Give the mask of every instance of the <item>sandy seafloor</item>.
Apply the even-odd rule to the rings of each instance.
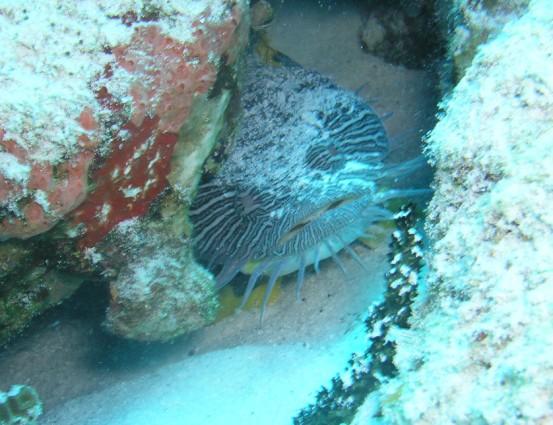
[[[380,295],[386,266],[387,237],[376,238],[371,251],[358,245],[354,247],[365,263],[368,272],[342,254],[348,270],[346,276],[331,262],[323,261],[320,275],[315,275],[309,268],[300,303],[294,300],[294,277],[284,280],[282,295],[267,311],[262,329],[258,325],[258,311],[245,311],[231,316],[207,328],[167,344],[145,344],[123,341],[105,334],[100,326],[107,295],[99,284],[89,283],[70,301],[38,318],[28,330],[0,353],[0,380],[3,388],[13,384],[29,384],[37,389],[44,403],[45,412],[38,423],[63,425],[182,424],[266,424],[279,425],[289,424],[297,411],[311,401],[318,388],[344,367],[351,352],[362,350],[366,344],[361,325],[367,306]],[[409,158],[419,153],[418,139],[432,126],[435,101],[434,81],[428,73],[390,65],[363,52],[357,34],[364,18],[356,3],[345,1],[327,2],[289,0],[274,2],[276,17],[269,34],[272,45],[306,67],[315,69],[333,78],[342,86],[360,92],[380,114],[394,112],[386,122],[392,142],[392,158]]]

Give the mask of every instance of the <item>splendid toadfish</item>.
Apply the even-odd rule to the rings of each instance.
[[[262,315],[277,277],[297,271],[296,295],[300,293],[307,265],[313,265],[317,271],[320,261],[330,256],[340,263],[337,253],[343,249],[360,261],[349,245],[365,233],[368,227],[378,221],[391,219],[393,214],[382,205],[392,198],[416,196],[428,191],[417,189],[385,189],[382,183],[403,176],[424,164],[422,157],[398,164],[388,164],[384,161],[389,152],[389,141],[382,121],[368,104],[356,94],[341,88],[319,73],[305,69],[285,59],[282,66],[267,66],[253,55],[247,59],[246,77],[241,95],[241,116],[233,135],[232,148],[227,159],[212,179],[200,185],[190,211],[193,227],[196,254],[211,267],[218,267],[217,288],[223,288],[249,261],[256,264],[249,278],[242,305],[246,302],[261,275],[268,274],[269,280],[262,304]]]

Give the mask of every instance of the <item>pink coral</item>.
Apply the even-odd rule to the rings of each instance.
[[[166,187],[172,153],[178,138],[178,131],[187,119],[195,97],[208,91],[216,81],[217,69],[210,57],[220,57],[232,44],[239,21],[238,11],[236,7],[230,20],[216,26],[200,24],[206,17],[201,18],[193,24],[195,41],[191,43],[182,43],[162,34],[160,28],[154,24],[136,27],[131,43],[126,46],[119,46],[113,49],[116,64],[137,77],[128,89],[133,101],[132,110],[129,121],[122,128],[129,137],[126,141],[117,139],[112,142],[113,149],[108,158],[93,175],[95,189],[73,215],[73,223],[85,225],[85,232],[80,242],[81,247],[90,247],[101,241],[113,227],[122,221],[144,215],[151,204]],[[119,111],[122,107],[114,101],[107,88],[103,87],[98,94],[99,100],[114,111]],[[108,78],[113,72],[108,68],[105,73]]]
[[[192,36],[189,41],[179,41],[163,33],[160,26],[153,20],[145,20],[134,26],[138,19],[135,15],[124,16],[123,24],[134,27],[133,36],[128,44],[106,49],[113,57],[112,63],[107,65],[103,74],[96,77],[99,82],[112,77],[114,70],[123,70],[131,75],[126,91],[132,99],[132,106],[125,116],[122,105],[105,86],[96,91],[96,98],[100,107],[93,105],[85,108],[76,119],[82,129],[68,157],[54,163],[37,159],[31,148],[23,148],[12,140],[6,140],[0,122],[0,153],[10,156],[12,166],[23,172],[15,178],[0,167],[0,239],[13,237],[28,238],[48,230],[70,213],[70,222],[83,231],[80,243],[82,247],[93,246],[121,221],[145,214],[151,204],[166,187],[172,153],[178,138],[178,131],[189,115],[196,96],[206,93],[214,84],[217,74],[217,61],[224,55],[227,61],[234,60],[233,48],[240,19],[241,7],[236,5],[223,21],[211,20],[209,8],[192,23]],[[123,118],[115,132],[112,124],[107,125],[100,117],[106,111]],[[98,156],[99,141],[108,139],[111,151]]]
[[[39,234],[53,227],[62,217],[80,204],[85,198],[87,190],[87,175],[89,166],[94,156],[92,149],[97,145],[97,141],[84,136],[79,141],[80,151],[72,157],[60,164],[55,165],[45,161],[38,161],[31,159],[31,153],[11,140],[4,140],[4,132],[0,130],[0,147],[2,151],[13,156],[17,161],[17,166],[28,170],[26,179],[16,179],[0,174],[0,204],[6,211],[0,219],[0,235],[2,239],[11,237],[26,238]],[[79,121],[84,130],[95,130],[96,124],[89,109],[82,111]]]

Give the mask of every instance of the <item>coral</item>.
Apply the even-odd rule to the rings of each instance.
[[[115,270],[110,286],[112,297],[106,320],[107,329],[126,338],[151,341],[166,340],[202,327],[214,320],[218,306],[211,275],[194,262],[186,235],[190,235],[190,226],[186,219],[187,209],[199,180],[204,162],[214,147],[225,124],[224,119],[234,86],[227,87],[217,81],[233,81],[235,71],[229,62],[218,71],[216,82],[209,80],[209,85],[196,87],[199,91],[192,96],[186,91],[192,88],[183,86],[186,90],[173,100],[181,103],[178,110],[187,112],[186,121],[177,133],[163,133],[161,137],[172,136],[165,144],[144,140],[149,149],[167,149],[161,155],[153,150],[137,162],[133,152],[120,154],[128,158],[129,179],[112,182],[110,168],[121,169],[119,159],[105,166],[108,171],[100,171],[106,175],[107,187],[97,189],[83,206],[88,208],[88,225],[102,214],[96,214],[102,198],[105,202],[100,211],[108,211],[108,217],[87,232],[81,242],[86,248],[95,245],[94,253],[101,258],[111,258],[107,270]],[[140,209],[137,214],[124,207],[126,202],[117,186],[126,185],[128,190],[137,187],[140,198],[132,203],[132,208]],[[234,38],[233,50],[243,48],[248,30],[246,25],[236,32],[228,31]],[[154,199],[160,200],[162,212],[163,219],[155,218],[150,205]],[[215,78],[207,62],[205,68],[196,70],[201,75],[198,79],[205,82],[206,75]],[[115,233],[99,246],[98,229],[103,236],[117,223]],[[143,215],[150,208],[150,215],[140,220],[132,220]],[[169,194],[161,198],[157,196],[162,188]],[[119,203],[123,205],[123,209],[107,207]],[[223,45],[229,57],[236,54]],[[113,257],[122,258],[114,268]],[[168,127],[167,131],[172,130],[170,122],[159,124]],[[208,96],[204,90],[214,85]],[[106,192],[115,194],[109,201]],[[157,187],[151,183],[156,179],[160,183]],[[138,117],[147,123],[149,118]]]
[[[381,388],[382,412],[388,423],[431,423],[544,424],[553,421],[552,391],[553,361],[549,351],[553,341],[553,272],[551,268],[553,225],[551,202],[553,191],[553,45],[553,13],[549,0],[535,0],[521,17],[506,24],[495,38],[479,48],[471,65],[443,107],[443,114],[428,140],[427,151],[436,165],[436,192],[429,208],[428,234],[432,244],[429,266],[427,296],[414,307],[412,327],[398,344],[394,362],[399,372],[397,377]]]
[[[376,306],[372,306],[365,324],[370,345],[363,354],[354,354],[350,360],[348,368],[340,375],[333,378],[331,387],[322,389],[317,395],[316,402],[302,410],[294,419],[294,425],[340,425],[350,423],[363,401],[383,383],[397,374],[397,369],[393,362],[396,351],[394,335],[409,327],[408,319],[411,315],[411,305],[417,294],[417,286],[423,263],[422,238],[416,228],[414,206],[408,204],[397,214],[395,220],[397,228],[393,233],[389,256],[390,268],[386,276],[387,285],[383,301]]]
[[[227,109],[230,103],[232,95],[236,95],[237,91],[234,86],[233,91],[225,89],[216,97],[204,98],[196,102],[188,120],[179,132],[179,141],[175,147],[171,161],[170,173],[167,177],[172,188],[188,206],[191,202],[196,188],[202,175],[202,170],[207,159],[219,141],[221,133],[226,129],[228,116]],[[233,79],[233,75],[227,75],[221,78]],[[227,73],[232,74],[232,70],[226,70]]]
[[[15,240],[7,242],[0,243],[0,282],[2,282],[5,278],[22,270],[26,270],[30,263],[32,250],[28,245]]]
[[[162,34],[160,28],[154,25],[137,27],[129,45],[114,47],[113,52],[117,64],[106,70],[106,81],[99,85],[98,98],[109,109],[119,111],[124,108],[109,91],[109,79],[118,72],[117,66],[135,77],[126,94],[132,98],[130,116],[112,142],[112,149],[105,162],[93,173],[94,189],[83,204],[73,213],[73,223],[85,225],[81,246],[86,247],[94,246],[116,225],[125,220],[144,215],[151,204],[167,186],[173,152],[178,139],[178,131],[188,118],[194,101],[212,87],[217,77],[217,68],[211,59],[214,55],[219,57],[236,41],[235,37],[240,15],[236,7],[232,11],[232,18],[220,25],[209,25],[209,12],[192,23],[194,43],[183,43]],[[189,140],[183,142],[198,145]],[[201,150],[210,149],[200,145]]]
[[[36,392],[32,387],[25,385],[13,385],[8,392],[0,392],[0,424],[5,425],[31,425],[35,424],[37,419],[42,413],[42,404]]]
[[[151,203],[166,187],[171,157],[180,127],[185,122],[196,99],[207,93],[214,83],[221,64],[232,64],[244,43],[243,31],[237,31],[245,8],[244,2],[228,3],[221,0],[207,0],[183,9],[178,2],[169,1],[158,7],[129,8],[128,4],[103,1],[81,5],[86,12],[55,0],[48,0],[37,8],[24,2],[0,5],[0,14],[3,18],[2,44],[8,53],[0,63],[0,76],[10,84],[4,90],[13,93],[0,101],[0,239],[30,237],[47,231],[72,211],[71,221],[82,235],[81,247],[95,246],[118,222],[143,215]],[[51,29],[56,29],[62,36],[51,37]],[[30,40],[27,33],[36,35]]]
[[[51,269],[45,266],[38,265],[31,267],[30,271],[19,271],[10,274],[0,280],[0,344],[4,343],[24,328],[29,323],[31,319],[49,308],[58,304],[73,294],[84,280],[83,276]]]
[[[18,145],[12,140],[5,139],[0,128],[0,156],[2,163],[0,167],[0,240],[13,237],[28,238],[44,232],[50,229],[67,213],[71,211],[82,202],[86,195],[88,169],[93,158],[92,151],[85,149],[68,160],[55,165],[46,161],[35,161],[31,159],[31,153]]]

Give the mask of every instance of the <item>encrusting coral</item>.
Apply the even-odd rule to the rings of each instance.
[[[220,58],[224,53],[227,61],[234,61],[236,34],[243,8],[215,0],[199,2],[185,9],[173,1],[163,5],[152,2],[149,7],[137,10],[125,2],[104,1],[83,3],[79,7],[50,0],[38,6],[21,4],[0,4],[3,28],[2,43],[11,54],[2,58],[2,74],[11,85],[4,90],[14,92],[0,103],[0,142],[3,158],[0,174],[1,238],[17,237],[26,238],[46,231],[79,205],[72,218],[74,224],[82,224],[86,246],[92,246],[120,221],[143,215],[151,203],[167,185],[166,177],[179,130],[189,114],[195,98],[207,93],[216,79]],[[23,77],[33,82],[33,94],[23,90]],[[93,163],[93,191],[89,188],[88,169]],[[51,76],[63,81],[65,89],[60,89]],[[62,35],[55,39],[50,36],[54,27]],[[20,59],[23,53],[35,59],[27,62]],[[33,35],[33,39],[27,39],[26,31]],[[39,96],[51,96],[47,101]],[[59,59],[57,53],[68,59]]]
[[[34,388],[26,385],[13,385],[8,392],[0,392],[0,425],[35,425],[37,419],[42,413],[42,404]]]

